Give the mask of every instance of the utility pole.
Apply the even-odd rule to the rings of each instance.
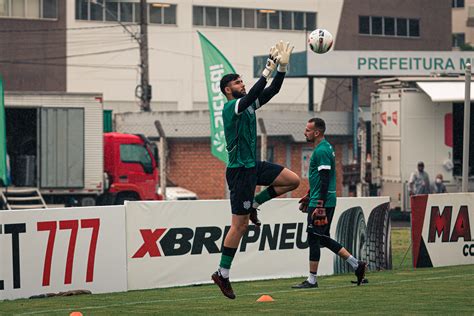
[[[140,0],[140,39],[139,43],[140,47],[140,56],[141,64],[140,62],[141,74],[141,82],[138,87],[137,85],[136,94],[140,99],[140,104],[141,110],[147,112],[151,111],[150,104],[151,99],[152,95],[152,89],[149,83],[149,74],[148,51],[148,35],[147,26],[148,22],[147,5],[147,0]]]
[[[141,110],[147,112],[151,111],[150,104],[152,96],[152,88],[149,82],[149,73],[148,50],[148,30],[147,32],[148,19],[147,0],[140,0],[140,35],[139,37],[134,33],[128,29],[126,25],[120,21],[118,17],[107,9],[104,3],[106,1],[91,0],[91,3],[102,7],[104,11],[117,18],[117,21],[130,36],[138,43],[140,50],[141,83],[135,88],[135,96],[140,99],[140,106]]]

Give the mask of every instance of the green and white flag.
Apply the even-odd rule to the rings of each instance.
[[[6,139],[6,130],[5,117],[4,98],[4,94],[3,81],[0,77],[0,180],[3,186],[9,186],[9,178],[7,172],[7,160]]]
[[[198,32],[200,39],[204,64],[208,96],[208,103],[210,112],[211,146],[211,151],[213,155],[225,163],[228,163],[228,154],[226,150],[226,145],[222,113],[226,99],[220,90],[220,79],[226,74],[231,73],[235,73],[235,70],[223,54],[202,34]]]

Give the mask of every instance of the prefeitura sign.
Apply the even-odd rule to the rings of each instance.
[[[341,76],[402,76],[411,75],[415,76],[428,75],[435,73],[459,73],[464,72],[467,63],[471,63],[474,58],[474,52],[456,52],[448,51],[444,52],[424,51],[332,51],[326,54],[315,54],[311,52],[307,53],[308,71],[307,76],[318,76],[322,77]]]

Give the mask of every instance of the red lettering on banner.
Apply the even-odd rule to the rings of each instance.
[[[48,243],[46,249],[43,273],[43,279],[42,286],[50,286],[50,280],[52,260],[54,245],[58,222],[54,221],[49,222],[37,222],[37,231],[49,231]],[[71,230],[66,261],[64,284],[72,284],[73,264],[79,224],[79,220],[65,220],[63,221],[59,221],[59,229],[64,230],[69,229]],[[86,282],[93,282],[93,276],[97,243],[100,225],[100,218],[95,218],[93,219],[81,219],[81,228],[92,228],[92,232],[87,263]]]
[[[37,222],[37,231],[49,231],[49,235],[46,250],[44,264],[43,273],[43,277],[42,286],[49,286],[50,284],[51,265],[53,252],[56,233],[57,224],[54,220],[49,222]]]
[[[81,220],[81,228],[92,228],[92,234],[89,249],[87,268],[86,277],[86,282],[93,282],[93,277],[95,260],[95,256],[98,237],[100,225],[100,219],[96,218],[94,219],[85,219]]]
[[[448,242],[449,240],[451,219],[452,210],[452,206],[448,206],[444,207],[442,214],[440,215],[439,207],[433,206],[431,209],[431,216],[429,229],[428,242],[435,242],[436,234],[440,238],[442,234],[442,242]]]
[[[464,241],[471,241],[471,237],[469,217],[468,208],[466,205],[462,205],[460,209],[453,229],[453,232],[450,239],[451,242],[457,242],[460,237],[463,237]]]
[[[142,245],[132,257],[133,258],[143,258],[148,252],[150,255],[150,257],[154,257],[161,256],[161,254],[157,244],[158,240],[166,230],[165,228],[160,228],[162,229],[157,229],[153,231],[150,229],[141,229],[140,232],[142,236],[144,242]]]
[[[387,114],[388,113],[384,112],[382,113],[381,114],[381,120],[384,125],[387,125]]]
[[[59,222],[59,227],[61,230],[70,229],[71,231],[68,248],[66,263],[65,275],[64,284],[71,284],[72,280],[72,274],[74,258],[75,248],[77,238],[77,234],[79,223],[78,225],[78,220],[67,220]]]
[[[392,120],[395,125],[397,125],[398,121],[398,112],[396,111],[392,113]]]

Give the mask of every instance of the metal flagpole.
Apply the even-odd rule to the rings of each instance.
[[[470,125],[470,97],[471,93],[470,89],[471,81],[471,65],[469,62],[466,66],[465,79],[465,91],[464,114],[464,125],[463,148],[462,176],[462,192],[467,192],[468,190],[469,163],[469,147]]]

